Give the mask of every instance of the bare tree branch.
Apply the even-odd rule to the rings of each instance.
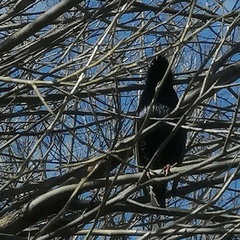
[[[76,239],[126,239],[130,237],[141,239],[238,239],[240,234],[239,212],[240,196],[239,186],[240,142],[239,97],[240,90],[239,27],[240,16],[237,1],[208,1],[204,4],[200,1],[115,1],[68,1],[29,1],[0,1],[0,50],[1,54],[0,75],[0,105],[1,109],[0,140],[0,237],[6,239],[51,239],[55,238]],[[133,129],[139,98],[144,88],[147,70],[151,61],[159,52],[154,51],[160,46],[169,62],[175,79],[174,86],[180,99],[179,104],[173,112],[138,133],[134,133]],[[161,169],[154,171],[145,168],[140,172],[133,152],[137,141],[164,122],[176,128],[182,127],[188,132],[186,151],[182,167],[171,166],[171,175],[165,176]],[[168,182],[167,209],[152,206],[146,190],[152,183]],[[175,192],[170,189],[176,178],[180,181]],[[148,171],[152,172],[151,180],[146,176]]]

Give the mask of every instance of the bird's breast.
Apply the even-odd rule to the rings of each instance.
[[[161,118],[164,117],[170,113],[172,109],[171,110],[168,106],[160,104],[154,104],[152,107],[148,106],[143,107],[143,108],[139,113],[139,117],[142,118],[146,117],[147,113],[149,117],[157,117]]]

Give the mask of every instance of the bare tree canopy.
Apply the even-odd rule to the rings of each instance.
[[[240,177],[240,53],[240,4],[238,0],[178,1],[162,1],[90,0],[86,1],[68,0],[1,0],[0,5],[0,104],[1,108],[0,141],[0,239],[7,239],[169,239],[240,239],[240,185],[237,181]],[[153,58],[160,53],[167,57],[174,76],[174,87],[180,100],[176,108],[168,115],[136,133],[133,127],[140,96],[144,87],[148,67]],[[150,180],[146,176],[147,168],[140,172],[133,152],[138,140],[162,122],[171,125],[175,130],[181,127],[187,131],[186,150],[182,166],[171,168],[171,174],[165,176],[160,168]],[[152,184],[167,183],[169,188],[166,193],[166,209],[153,206],[143,190]],[[176,192],[170,191],[173,180],[180,178]],[[161,45],[161,50],[155,51]]]

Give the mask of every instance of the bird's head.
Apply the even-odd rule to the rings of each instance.
[[[156,84],[162,80],[168,68],[169,64],[167,60],[163,55],[159,54],[153,59],[147,73],[147,82],[151,82],[152,84]],[[166,78],[164,82],[166,82],[166,84],[168,84],[172,85],[173,83],[173,78],[171,70],[168,73]]]

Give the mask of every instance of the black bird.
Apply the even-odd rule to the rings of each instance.
[[[152,62],[147,72],[145,88],[141,96],[138,108],[137,110],[138,118],[136,122],[136,129],[139,131],[145,119],[148,112],[149,111],[147,122],[144,128],[156,122],[156,118],[163,118],[171,112],[176,106],[178,102],[178,97],[173,87],[174,78],[171,69],[163,80],[163,78],[169,65],[167,59],[161,55],[157,55]],[[168,138],[174,127],[163,122],[140,139],[137,146],[138,158],[138,164],[141,166],[146,167],[151,160],[153,156],[160,147],[163,142]],[[180,127],[175,133],[175,134],[157,156],[156,160],[151,164],[150,169],[156,170],[157,169],[163,169],[166,165],[181,164],[184,156],[186,139],[186,132]],[[159,206],[164,208],[166,207],[165,198],[167,183],[161,184],[157,184],[152,185],[152,191]],[[155,97],[155,101],[150,109],[150,105],[154,97],[156,85],[161,82],[160,89]],[[151,120],[148,118],[155,118]]]

